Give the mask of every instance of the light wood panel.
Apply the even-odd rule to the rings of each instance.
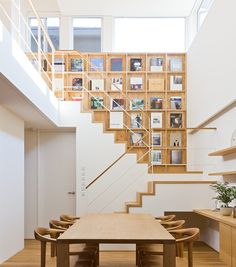
[[[220,259],[224,262],[230,266],[231,266],[231,255],[232,251],[231,238],[231,226],[227,225],[223,223],[220,223]]]
[[[25,240],[25,249],[18,253],[3,264],[0,264],[0,267],[40,267],[40,245],[38,241],[34,240]],[[217,252],[200,242],[194,243],[193,255],[194,267],[228,267],[219,259],[219,255]],[[135,252],[115,251],[109,252],[103,251],[105,252],[100,252],[100,267],[135,267]],[[50,258],[50,248],[48,245],[47,250],[47,260],[46,258],[47,267],[56,267],[56,258]],[[176,267],[187,267],[187,253],[185,250],[184,254],[184,258],[176,258]],[[70,260],[71,267],[74,267],[75,260]]]
[[[220,172],[210,173],[207,175],[212,176],[231,176],[236,175],[236,171],[223,171],[225,172]]]
[[[225,156],[231,154],[236,153],[236,146],[231,146],[233,147],[229,147],[219,150],[216,151],[208,154],[210,156]]]
[[[231,229],[232,233],[232,267],[236,267],[236,228],[233,228]]]

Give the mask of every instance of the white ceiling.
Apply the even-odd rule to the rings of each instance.
[[[59,12],[63,15],[68,15],[101,16],[106,15],[117,16],[124,17],[122,16],[135,17],[185,17],[189,15],[194,5],[197,0],[117,0],[52,0],[34,0],[33,2],[35,5],[38,12]]]

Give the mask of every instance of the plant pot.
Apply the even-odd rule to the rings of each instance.
[[[221,207],[220,210],[220,214],[224,216],[230,216],[232,213],[232,209],[234,208],[230,207]]]

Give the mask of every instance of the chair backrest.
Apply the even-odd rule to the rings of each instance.
[[[60,214],[60,219],[61,221],[72,222],[76,222],[74,221],[80,219],[80,217],[75,216],[66,214],[62,214],[61,216]]]
[[[54,220],[50,220],[49,222],[49,226],[50,228],[64,230],[64,231],[70,227],[72,224],[73,226],[73,222],[62,221]]]
[[[185,224],[185,220],[179,220],[175,221],[163,221],[159,223],[168,230],[180,229]]]
[[[162,216],[156,217],[154,218],[161,221],[167,221],[165,222],[172,221],[175,219],[176,215],[175,214],[171,214],[171,215]]]
[[[200,232],[199,228],[184,228],[186,229],[181,229],[173,230],[169,231],[170,233],[176,237],[176,243],[187,242],[191,242],[196,241],[199,237]]]
[[[52,229],[40,227],[39,227],[35,229],[34,232],[35,239],[41,242],[56,242],[56,234]],[[54,238],[50,237],[53,236]]]

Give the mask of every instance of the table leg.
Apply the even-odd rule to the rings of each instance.
[[[67,243],[58,242],[57,245],[57,267],[69,267],[69,244]]]
[[[164,244],[163,247],[163,253],[164,251],[163,260],[163,267],[175,267],[176,265],[176,247],[174,243],[172,244]]]

